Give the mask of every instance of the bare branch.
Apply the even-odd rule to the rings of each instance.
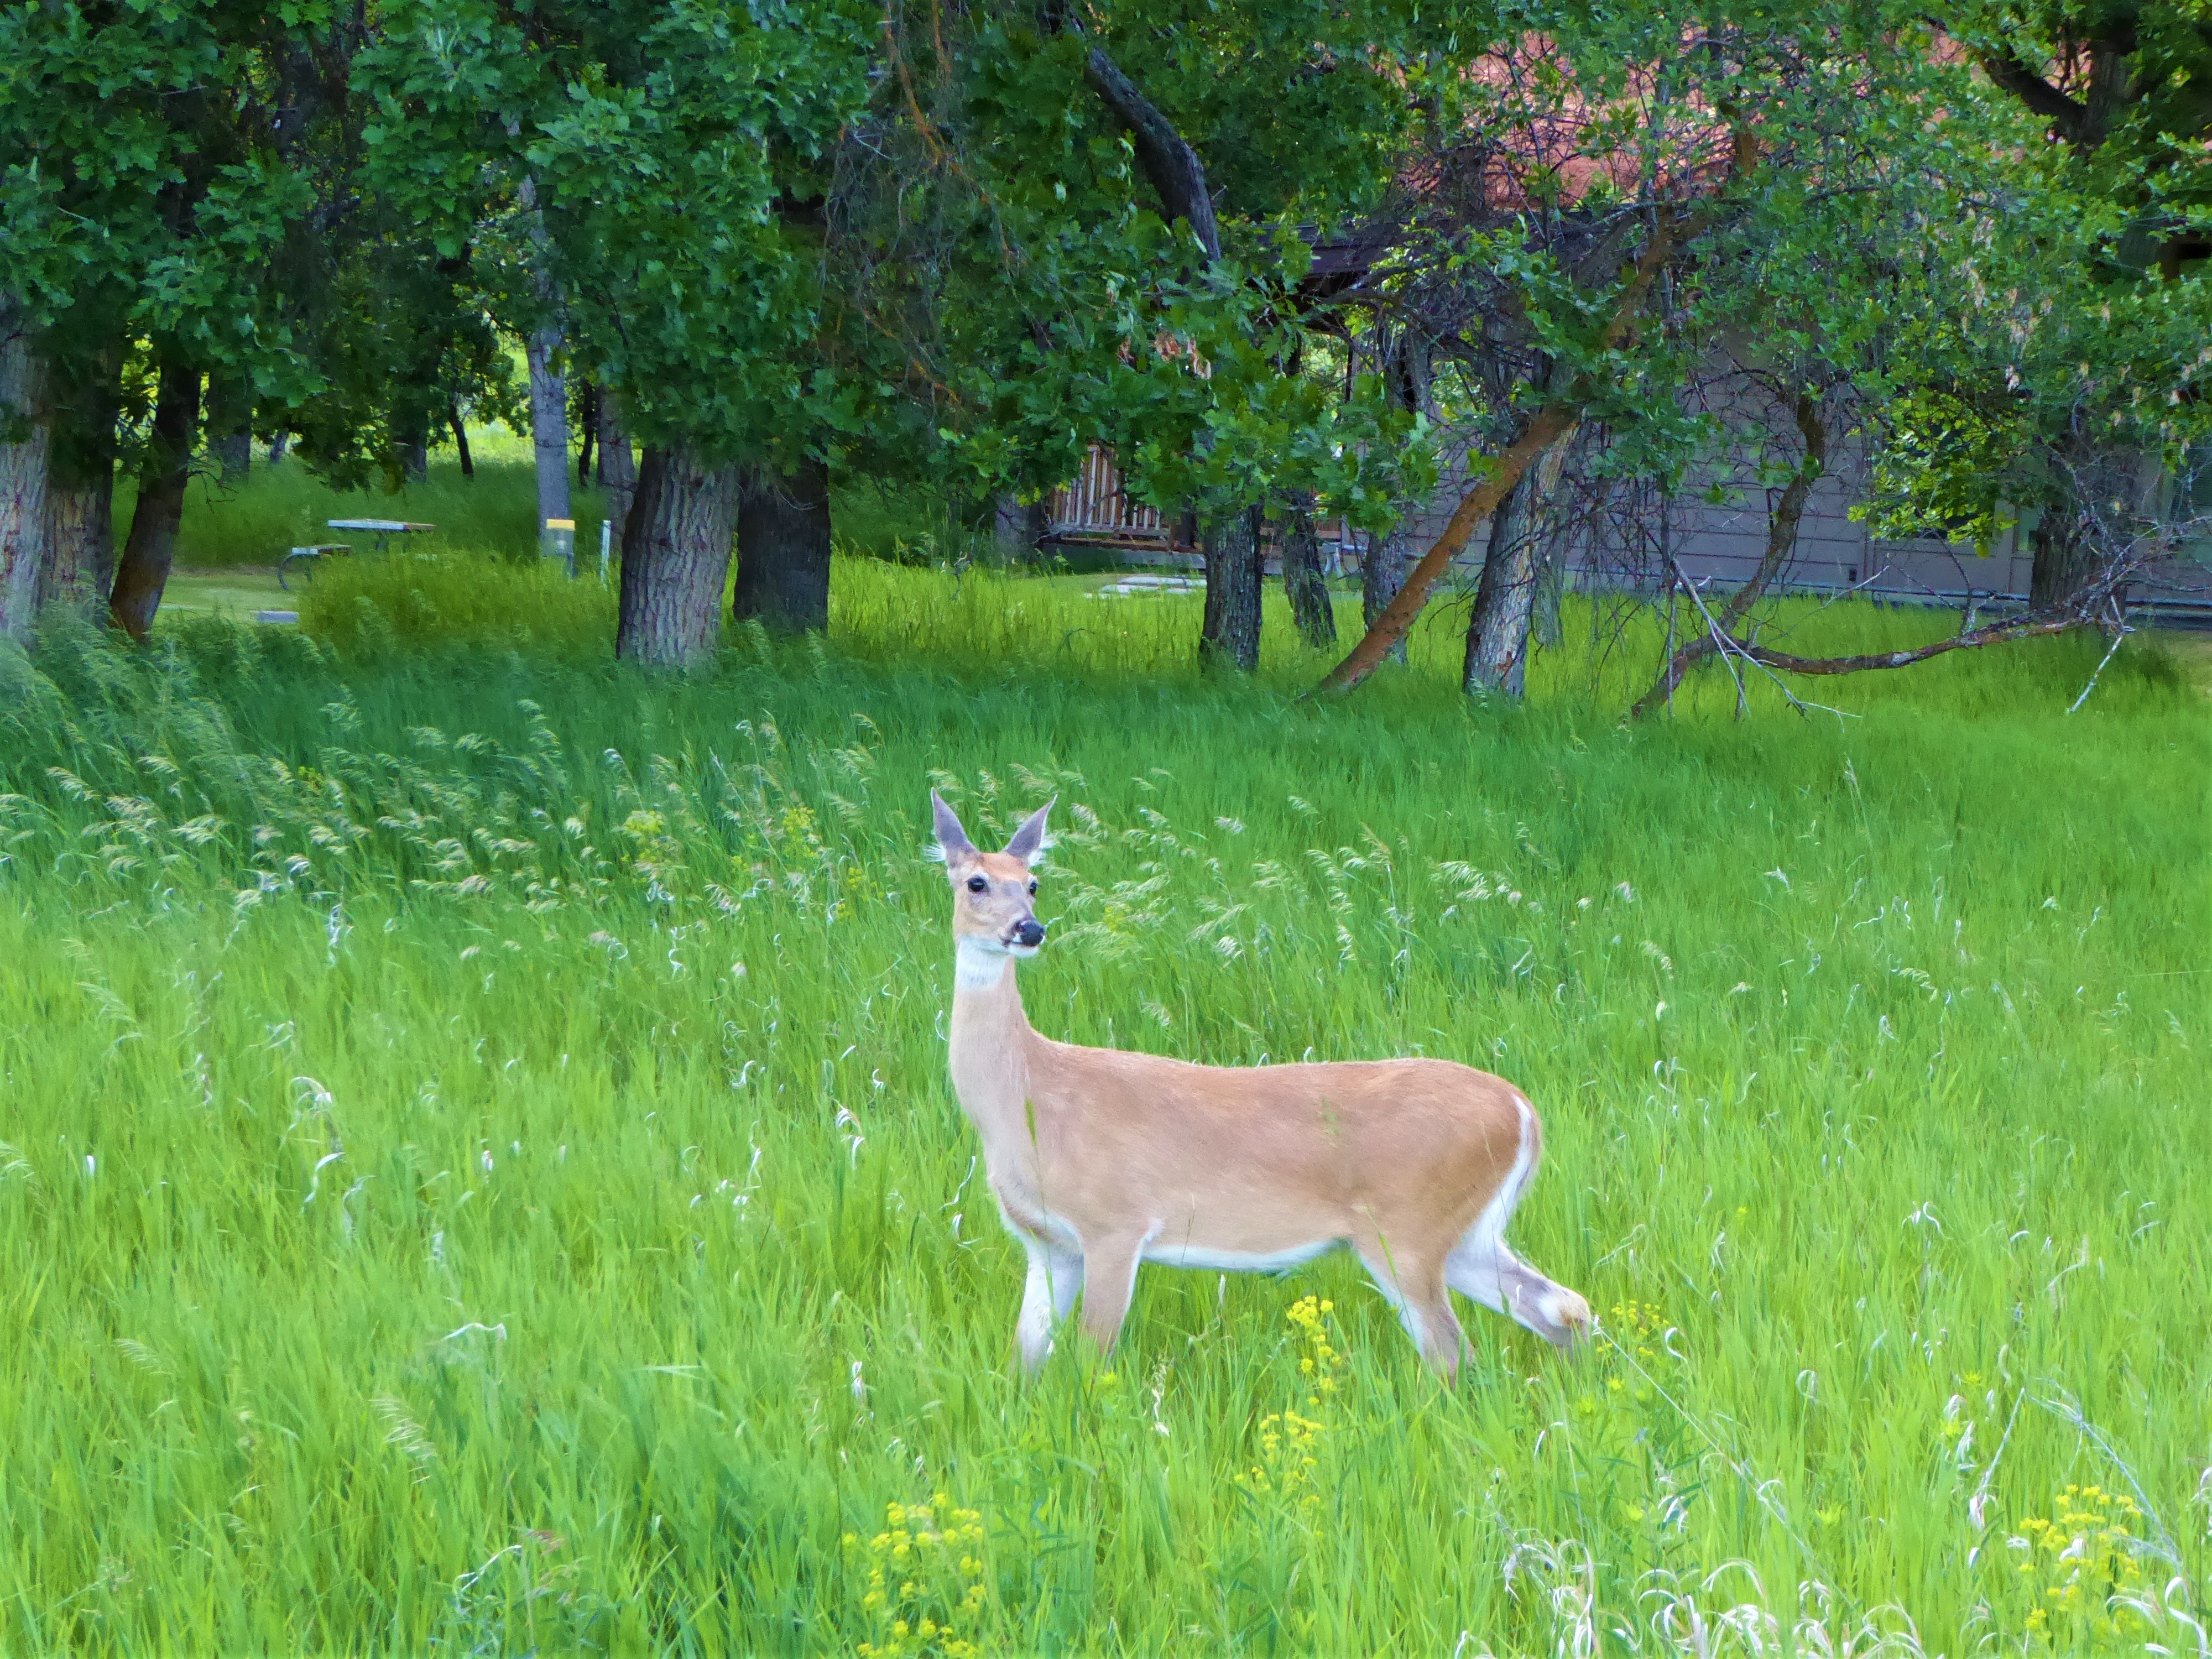
[[[2088,112],[2083,105],[2051,84],[2010,52],[1976,51],[1975,58],[1996,86],[2017,97],[2033,112],[2050,121],[2069,144],[2076,148],[2094,147],[2086,132]]]
[[[1691,667],[1718,651],[1724,655],[1732,640],[1732,630],[1762,595],[1794,553],[1802,515],[1813,489],[1825,471],[1828,438],[1817,391],[1801,389],[1793,401],[1793,416],[1805,443],[1801,462],[1771,515],[1769,539],[1761,561],[1751,579],[1732,596],[1705,635],[1673,651],[1656,683],[1630,710],[1631,719],[1641,719],[1671,697]],[[1686,580],[1676,565],[1676,579]]]
[[[2108,649],[2074,702],[2066,711],[2069,715],[2081,708],[2093,692],[2103,672],[2116,655],[2131,629],[2116,621]],[[2118,610],[2117,605],[2114,608],[2116,619]]]
[[[1915,649],[1831,658],[1804,658],[1733,640],[1729,646],[1752,660],[1790,672],[1811,675],[1830,675],[1909,666],[1954,651],[2065,633],[2095,625],[2093,618],[2072,612],[2057,614],[2033,613],[1951,636]]]

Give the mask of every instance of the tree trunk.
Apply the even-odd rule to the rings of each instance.
[[[2045,526],[2039,526],[2032,534],[2030,611],[2039,612],[2062,610],[2075,601],[2097,573],[2096,554],[2087,538]]]
[[[1488,547],[1469,623],[1462,677],[1463,689],[1471,695],[1495,691],[1516,699],[1522,696],[1530,619],[1534,595],[1537,538],[1529,533],[1526,505],[1530,491],[1527,474],[1505,493],[1492,514]]]
[[[623,542],[618,603],[617,658],[650,666],[683,666],[710,654],[718,641],[721,593],[727,572],[741,488],[738,470],[732,466],[707,467],[682,446],[646,448]]]
[[[1404,528],[1395,526],[1385,535],[1371,535],[1361,565],[1363,626],[1370,630],[1401,588],[1405,578]],[[1389,659],[1402,664],[1407,660],[1407,643],[1401,635],[1389,649]]]
[[[128,537],[116,574],[108,606],[113,622],[135,640],[143,641],[150,632],[170,571],[189,477],[193,441],[199,415],[201,378],[198,369],[173,358],[162,359],[151,433]]]
[[[70,392],[53,398],[46,500],[50,553],[40,579],[37,605],[40,612],[54,605],[88,618],[98,612],[111,588],[114,562],[112,507],[122,347],[115,342],[76,359]]]
[[[1576,436],[1571,429],[1527,475],[1523,486],[1522,535],[1530,542],[1531,581],[1529,633],[1535,643],[1547,649],[1558,646],[1561,636],[1560,617],[1565,574],[1559,506],[1561,477]]]
[[[47,491],[50,434],[45,406],[44,364],[33,344],[27,325],[12,303],[0,298],[0,637],[17,637],[27,631],[35,613],[42,574],[49,563]]]
[[[112,447],[104,454],[83,463],[83,471],[65,475],[58,465],[49,480],[46,501],[51,554],[40,583],[37,603],[40,612],[55,606],[87,617],[95,615],[112,585],[114,563],[112,513],[114,462]]]
[[[207,392],[207,440],[210,453],[219,465],[221,483],[228,489],[242,483],[250,472],[252,453],[252,389],[250,383],[234,377],[210,378]]]
[[[460,470],[464,478],[472,481],[475,476],[471,454],[464,419],[456,402],[449,402],[447,421],[455,443]]]
[[[1243,507],[1208,526],[1204,543],[1206,582],[1200,656],[1203,665],[1224,664],[1248,672],[1256,668],[1261,636],[1261,507]]]
[[[397,449],[402,465],[403,477],[407,483],[421,483],[428,481],[428,439],[427,431],[419,424],[410,429],[403,428],[398,437]]]
[[[526,339],[541,552],[546,521],[573,519],[568,468],[568,428],[565,379],[555,366],[564,343],[557,311],[558,296],[550,270],[551,244],[538,204],[534,178],[526,176],[517,193],[526,236],[532,246],[531,280],[543,321]]]
[[[1562,639],[1561,617],[1565,575],[1565,561],[1560,556],[1551,524],[1545,525],[1537,566],[1530,631],[1536,644],[1543,649],[1556,649]]]
[[[1282,522],[1281,549],[1282,579],[1298,631],[1310,644],[1320,648],[1334,645],[1337,636],[1332,602],[1321,567],[1320,546],[1313,514],[1314,500],[1310,491],[1291,492]]]
[[[562,333],[557,324],[548,323],[535,330],[527,339],[526,354],[529,374],[539,532],[549,520],[568,520],[573,516],[568,466],[568,432],[564,378],[554,365],[562,345]]]
[[[580,416],[581,439],[578,452],[576,484],[580,488],[594,481],[592,471],[594,448],[600,425],[599,387],[587,380],[582,389]]]
[[[748,480],[738,520],[738,567],[732,602],[732,617],[738,622],[757,619],[775,632],[826,631],[831,559],[831,514],[827,465],[811,459],[790,474],[756,473]]]
[[[1050,527],[1048,500],[1043,496],[1025,504],[1012,495],[999,499],[993,510],[991,522],[994,536],[1003,556],[1011,563],[1026,562],[1039,556]]]
[[[599,406],[599,447],[601,479],[605,491],[605,509],[613,543],[617,546],[626,545],[626,521],[637,486],[638,470],[629,436],[623,422],[618,396],[611,389],[602,388]]]

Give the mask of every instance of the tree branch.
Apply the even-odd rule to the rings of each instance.
[[[2069,145],[2077,149],[2094,147],[2085,132],[2088,112],[2083,105],[2051,84],[2012,53],[1976,49],[1975,58],[1996,86],[2017,97],[2033,112],[2051,122]]]
[[[1729,639],[1729,647],[1762,665],[1795,673],[1811,675],[1831,675],[1908,666],[1953,651],[2061,634],[2095,625],[2094,617],[2069,612],[2034,614],[1967,631],[1912,650],[1832,658],[1802,658]]]
[[[1092,47],[1085,60],[1086,80],[1119,120],[1130,130],[1139,161],[1162,201],[1170,223],[1179,218],[1187,221],[1212,260],[1221,258],[1220,235],[1201,161],[1167,118],[1117,67],[1102,47]]]

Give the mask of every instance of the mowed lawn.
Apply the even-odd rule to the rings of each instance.
[[[2171,656],[2134,641],[2072,715],[2102,642],[2057,641],[1818,688],[1826,714],[1701,681],[1668,720],[1627,729],[1616,713],[1650,665],[1575,610],[1526,709],[1468,704],[1450,688],[1448,613],[1395,670],[1346,701],[1297,702],[1314,662],[1284,646],[1254,686],[1191,672],[1194,600],[1089,600],[1069,584],[840,562],[830,641],[780,647],[742,635],[710,672],[650,679],[604,660],[608,595],[506,567],[398,559],[327,573],[301,601],[307,633],[182,617],[138,657],[63,634],[0,678],[0,1651],[36,1653],[1421,1653],[2198,1651],[2212,1492],[2212,704]],[[1605,1334],[1577,1360],[1474,1308],[1458,1384],[1439,1385],[1346,1257],[1273,1279],[1145,1268],[1121,1347],[1102,1364],[1069,1346],[1026,1388],[1011,1364],[1022,1256],[1001,1231],[943,1065],[952,963],[944,873],[923,857],[933,782],[981,836],[1056,794],[1060,838],[1038,902],[1053,937],[1021,984],[1048,1035],[1224,1062],[1426,1053],[1502,1072],[1538,1103],[1547,1153],[1511,1236],[1523,1255],[1589,1297]],[[1944,620],[1842,608],[1798,618],[1799,639],[1886,644]]]

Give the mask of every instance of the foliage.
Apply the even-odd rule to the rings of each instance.
[[[303,385],[306,371],[271,292],[252,278],[276,263],[289,222],[309,201],[308,180],[279,153],[276,67],[332,24],[332,8],[312,3],[271,10],[210,0],[171,5],[13,7],[0,14],[0,232],[9,250],[7,289],[38,326],[63,334],[63,350],[146,334],[172,342],[201,362],[248,373],[273,389]]]
[[[902,96],[872,109],[865,147],[848,155],[834,245],[863,315],[912,357],[916,395],[966,495],[1036,494],[1073,476],[1088,443],[1114,447],[1134,495],[1172,513],[1218,511],[1285,489],[1310,489],[1358,523],[1387,521],[1392,497],[1425,487],[1430,463],[1415,421],[1389,405],[1375,383],[1308,373],[1310,344],[1330,325],[1298,290],[1311,258],[1308,235],[1380,200],[1407,122],[1412,10],[1393,3],[1220,9],[1168,2],[1092,14],[1085,28],[1042,29],[1020,9],[983,10],[960,33],[914,18],[888,34]],[[1214,260],[1188,229],[1170,225],[1114,118],[1085,86],[1085,58],[1093,49],[1111,52],[1200,155],[1217,189],[1225,257]]]
[[[825,331],[819,237],[793,204],[818,202],[828,149],[866,95],[875,15],[843,0],[777,6],[760,15],[727,5],[672,9],[657,4],[520,7],[478,0],[466,6],[401,4],[388,8],[378,46],[362,58],[362,78],[379,112],[367,135],[375,179],[449,255],[481,241],[507,274],[499,304],[510,328],[527,332],[556,298],[584,365],[622,393],[626,422],[647,442],[684,441],[715,458],[791,459],[817,443],[819,430],[854,431],[870,416],[873,388],[818,361]]]
[[[2195,79],[2212,61],[2212,32],[2190,5],[1981,4],[1971,0],[1941,15],[1948,37],[1929,47],[1943,70],[1935,91],[1944,111],[1942,147],[1964,164],[1957,214],[1916,216],[1917,243],[1900,250],[1881,300],[1893,331],[1860,371],[1880,448],[1866,516],[1879,535],[1947,533],[1983,547],[2024,510],[2066,538],[2111,514],[2144,460],[2172,470],[2210,433],[2203,392],[2212,301],[2203,264],[2179,256],[2205,233],[2212,179],[2202,139],[2212,131],[2212,106]],[[2148,526],[2165,509],[2130,502],[2124,516]]]

